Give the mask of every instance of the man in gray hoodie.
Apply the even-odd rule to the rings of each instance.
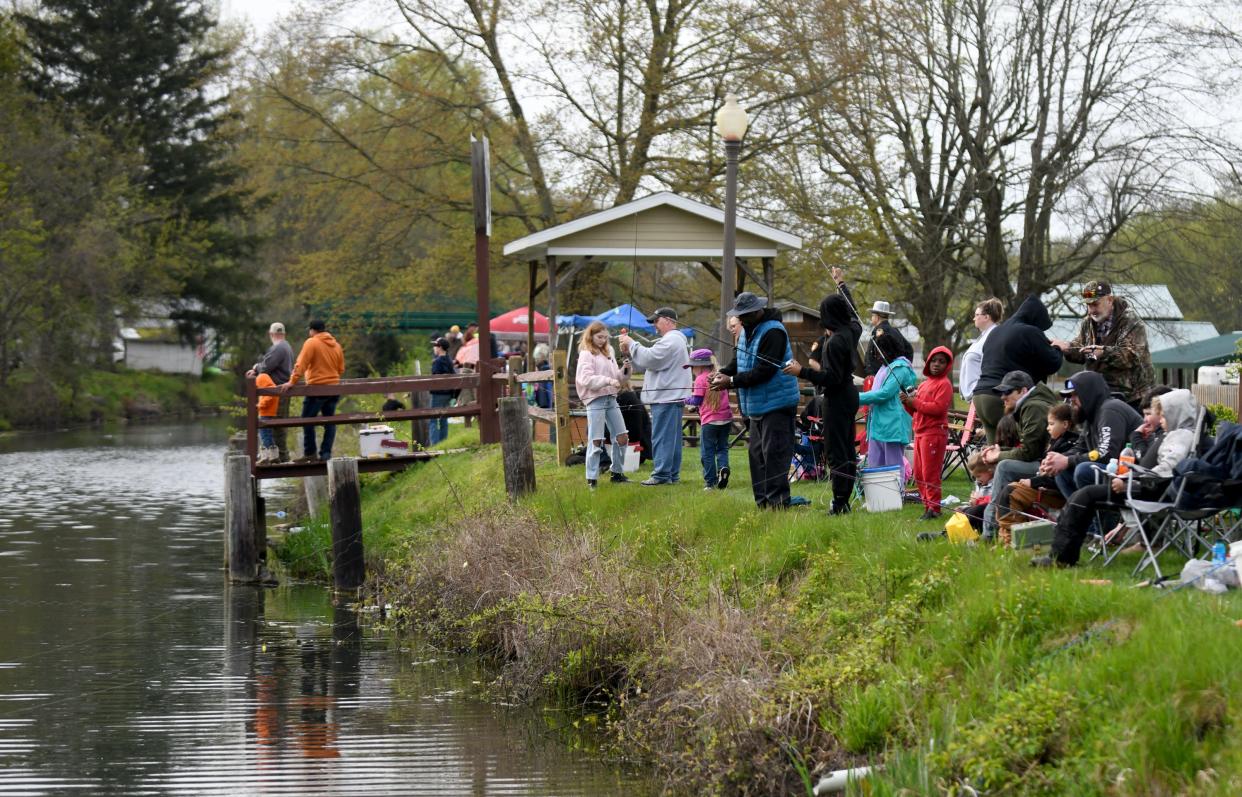
[[[286,339],[286,330],[282,322],[274,322],[270,325],[268,336],[271,344],[260,361],[255,363],[245,376],[252,379],[262,372],[268,374],[275,385],[281,385],[288,381],[294,364],[294,356],[291,346]],[[275,442],[279,452],[279,461],[288,461],[287,427],[278,427],[273,430]],[[289,418],[289,396],[282,394],[279,399],[276,418]]]
[[[619,344],[634,366],[644,370],[642,401],[650,408],[652,429],[652,455],[654,468],[650,477],[640,483],[645,486],[677,483],[680,478],[682,454],[682,417],[685,399],[692,393],[692,378],[689,368],[689,348],[686,336],[679,330],[676,311],[668,307],[660,307],[646,320],[654,325],[661,337],[650,346],[644,346],[623,333],[619,339]]]

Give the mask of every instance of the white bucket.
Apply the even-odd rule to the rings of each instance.
[[[885,467],[862,469],[859,474],[863,489],[866,507],[869,512],[897,511],[902,508],[902,466],[894,465]]]
[[[395,440],[395,433],[391,427],[382,425],[375,425],[360,429],[358,433],[359,437],[359,449],[361,458],[387,457],[392,455],[394,449],[384,449],[381,444],[384,440]]]
[[[633,472],[638,470],[641,456],[640,447],[637,445],[629,445],[624,447],[623,472]]]

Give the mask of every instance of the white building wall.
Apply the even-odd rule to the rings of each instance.
[[[197,354],[195,347],[172,343],[126,340],[125,366],[134,370],[151,370],[165,373],[201,376],[203,363]]]

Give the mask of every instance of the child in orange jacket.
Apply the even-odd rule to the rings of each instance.
[[[953,387],[950,379],[953,357],[951,350],[941,346],[932,350],[925,363],[923,373],[927,378],[910,397],[902,395],[903,404],[914,416],[913,423],[915,456],[913,465],[914,475],[925,510],[921,520],[937,520],[941,514],[941,474],[948,437],[947,423],[949,410],[952,404]]]
[[[258,430],[261,446],[256,458],[256,464],[278,463],[280,458],[279,450],[276,445],[272,428],[260,426]],[[259,395],[257,399],[257,415],[262,419],[274,419],[277,415],[280,397],[276,395]],[[258,373],[255,384],[257,388],[272,388],[277,387],[269,374],[265,373]]]

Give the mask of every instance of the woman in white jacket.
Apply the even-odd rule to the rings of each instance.
[[[624,446],[628,444],[628,434],[617,400],[621,382],[626,376],[618,365],[612,348],[609,344],[609,333],[604,324],[593,320],[584,332],[575,377],[575,386],[579,397],[586,406],[588,422],[588,442],[585,467],[587,485],[594,490],[597,484],[600,458],[604,447],[605,426],[612,440],[611,482],[627,482],[628,478],[623,474]]]

